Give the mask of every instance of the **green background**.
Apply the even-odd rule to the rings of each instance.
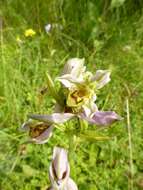
[[[67,59],[74,57],[85,58],[85,62],[88,69],[94,73],[98,69],[108,69],[112,70],[111,77],[111,82],[99,92],[97,102],[98,108],[106,110],[113,110],[123,117],[123,121],[117,123],[112,127],[106,130],[97,131],[97,136],[106,135],[112,137],[111,140],[97,141],[90,139],[84,139],[76,144],[73,143],[73,148],[70,152],[70,157],[71,175],[78,185],[79,190],[136,190],[143,189],[143,119],[143,88],[142,84],[143,78],[143,0],[33,0],[0,0],[0,190],[45,190],[49,186],[48,169],[52,154],[53,147],[56,145],[67,147],[72,143],[65,134],[56,128],[52,137],[47,144],[41,145],[30,144],[22,145],[27,136],[18,129],[27,118],[27,113],[51,113],[55,103],[48,94],[40,95],[41,89],[46,86],[46,78],[45,74],[48,70],[53,79],[59,75]],[[31,28],[37,32],[35,36],[27,38],[24,35],[25,30]],[[47,23],[58,25],[47,34],[44,28]],[[127,112],[130,113],[130,131],[128,130],[127,117]],[[96,133],[95,126],[89,126],[90,130]],[[17,42],[17,37],[21,38],[21,42]],[[127,99],[129,103],[129,111],[127,108]],[[73,123],[73,128],[78,125]],[[129,143],[130,135],[132,141]]]

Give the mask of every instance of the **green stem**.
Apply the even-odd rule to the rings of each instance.
[[[83,132],[88,128],[88,123],[85,121],[81,119],[78,119],[80,128],[80,131]]]

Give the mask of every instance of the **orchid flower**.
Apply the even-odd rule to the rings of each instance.
[[[29,138],[28,142],[33,142],[37,144],[42,144],[47,142],[48,140],[52,135],[53,125],[49,125],[48,123],[42,122],[37,122],[37,123],[33,121],[30,118],[30,120],[26,122],[21,126],[21,130],[26,131],[29,133]]]
[[[93,100],[93,103],[96,99],[96,91],[101,88],[110,81],[110,73],[108,70],[102,71],[104,70],[98,70],[94,76],[91,72],[86,71],[86,67],[84,65],[84,59],[73,58],[68,61],[65,66],[62,73],[62,76],[58,77],[57,80],[60,81],[63,86],[66,90],[66,102],[67,106],[72,107],[78,107],[82,105],[86,104],[86,102],[90,100],[90,101]]]
[[[54,129],[54,124],[60,124],[64,122],[65,122],[73,117],[74,117],[74,115],[70,113],[55,113],[48,116],[49,115],[42,115],[32,114],[28,116],[31,118],[31,119],[26,122],[21,126],[21,129],[24,131],[28,131],[29,133],[29,142],[33,142],[37,144],[42,144],[47,142],[52,135],[53,127]],[[40,122],[35,122],[34,120],[35,120],[42,121]]]
[[[64,67],[63,71],[61,76],[57,78],[61,83],[66,91],[65,96],[66,94],[66,109],[70,110],[72,113],[76,113],[78,117],[86,120],[93,124],[95,124],[101,126],[106,126],[110,125],[116,121],[123,119],[113,111],[99,111],[95,103],[96,99],[96,91],[100,89],[110,81],[110,71],[106,70],[97,70],[94,76],[91,72],[86,71],[86,69],[84,65],[84,59],[73,58],[68,61]]]
[[[51,184],[51,190],[78,190],[78,189],[74,181],[69,177],[70,173],[70,168],[67,155],[67,151],[65,149],[57,147],[55,147],[53,152],[53,156],[51,164],[50,163],[49,173]]]

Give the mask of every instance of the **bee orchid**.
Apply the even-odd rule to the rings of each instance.
[[[57,190],[77,190],[77,187],[74,181],[69,177],[70,173],[70,168],[68,160],[67,151],[64,149],[59,147],[55,147],[53,153],[53,157],[50,165],[49,172],[49,173],[51,184],[52,185],[50,189]]]
[[[52,135],[53,127],[54,129],[54,124],[60,124],[64,122],[65,122],[73,117],[74,117],[74,115],[70,113],[53,113],[55,114],[48,115],[44,115],[32,114],[28,116],[32,119],[30,119],[21,126],[21,129],[24,131],[28,131],[29,133],[29,142],[33,142],[37,144],[42,144],[47,142]],[[38,120],[37,122],[33,120]]]
[[[97,70],[94,76],[90,71],[86,71],[86,67],[84,65],[84,59],[73,58],[73,59],[68,60],[64,67],[63,71],[61,76],[57,78],[58,82],[59,80],[60,82],[64,88],[65,89],[66,103],[68,107],[79,107],[85,105],[87,101],[91,100],[95,101],[96,97],[96,92],[110,81],[110,71],[106,70]]]

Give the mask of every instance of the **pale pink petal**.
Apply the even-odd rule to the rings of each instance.
[[[55,147],[53,153],[53,165],[58,179],[62,179],[63,177],[63,175],[66,171],[67,173],[67,167],[68,163],[67,152],[65,149],[57,147]]]
[[[119,115],[112,111],[96,111],[91,118],[86,116],[85,114],[81,114],[80,117],[84,119],[93,124],[95,124],[99,126],[107,126],[113,124],[113,123],[122,119],[123,118],[119,116]]]
[[[37,120],[49,123],[54,123],[56,124],[63,123],[74,117],[75,115],[71,113],[53,113],[55,114],[47,115],[33,114],[29,114],[29,118],[36,120]]]

